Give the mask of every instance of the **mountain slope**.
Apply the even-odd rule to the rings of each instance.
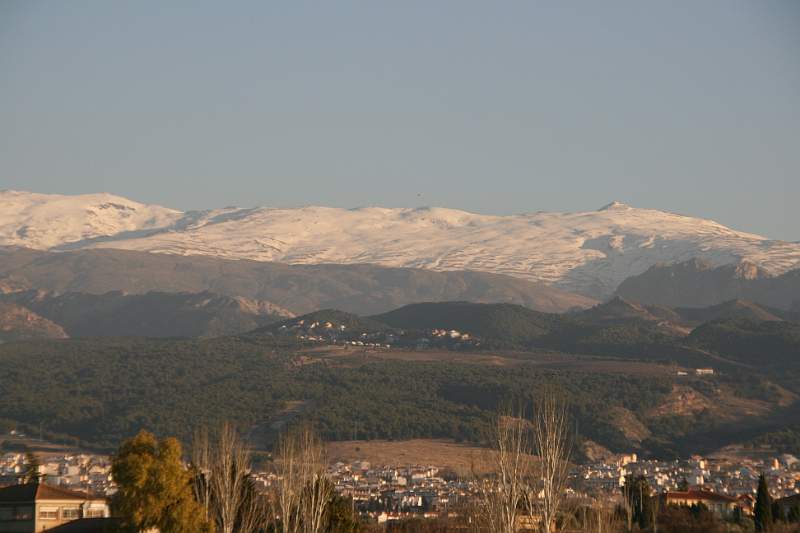
[[[439,303],[424,303],[408,305],[390,312],[370,317],[376,321],[397,328],[422,330],[439,329],[454,329],[484,338],[505,341],[511,343],[528,343],[549,333],[560,326],[563,320],[569,320],[561,316],[537,312],[518,305],[506,304],[479,304],[468,302],[443,302]]]
[[[800,362],[800,323],[780,321],[756,321],[744,319],[732,319],[706,323],[695,329],[688,339],[694,345],[723,354],[729,357],[757,367],[772,367],[789,374],[793,373]]]
[[[145,337],[209,337],[241,333],[292,316],[288,311],[266,302],[217,295],[209,292],[193,293],[167,293],[151,292],[140,295],[127,295],[117,291],[98,295],[75,293],[55,295],[33,290],[0,296],[0,301],[14,302],[59,325],[72,337],[140,336]]]
[[[17,288],[32,288],[55,292],[81,292],[99,294],[117,290],[138,295],[151,291],[174,292],[199,292],[207,290],[217,294],[269,301],[299,315],[328,307],[361,314],[380,313],[412,302],[461,299],[482,302],[511,302],[547,312],[561,312],[595,305],[593,299],[508,276],[476,272],[435,272],[421,269],[387,268],[370,265],[292,265],[242,260],[228,260],[209,257],[188,257],[117,250],[91,250],[55,253],[14,248],[0,249],[0,283]]]
[[[623,298],[651,305],[674,307],[706,307],[734,300],[745,300],[775,308],[787,310],[800,310],[800,270],[796,269],[777,276],[771,276],[757,265],[749,262],[716,267],[707,261],[693,259],[685,262],[653,266],[640,275],[625,280],[617,289],[616,294]]]
[[[720,304],[704,308],[679,308],[674,311],[689,322],[698,323],[723,320],[744,319],[758,322],[763,321],[779,321],[784,320],[780,312],[773,312],[755,303],[744,300],[734,300]]]
[[[609,301],[573,314],[574,317],[582,322],[598,325],[604,325],[622,323],[630,321],[639,321],[654,322],[669,321],[679,323],[682,317],[673,310],[665,307],[655,306],[645,306],[619,297],[615,297]]]
[[[597,211],[573,213],[537,213],[507,216],[480,215],[446,208],[395,209],[379,208],[340,209],[327,207],[226,209],[180,213],[158,207],[127,204],[115,200],[101,203],[126,207],[100,210],[95,196],[72,197],[69,209],[58,222],[70,231],[53,231],[53,214],[62,208],[48,207],[48,198],[28,193],[6,192],[1,195],[0,245],[20,245],[42,249],[113,248],[185,255],[200,255],[302,264],[336,263],[341,264],[369,263],[393,267],[414,267],[439,271],[462,270],[499,273],[545,283],[593,297],[608,297],[624,279],[644,272],[649,266],[700,257],[718,266],[750,259],[771,274],[780,274],[800,265],[800,244],[777,241],[727,228],[715,222],[649,209],[638,209],[615,202]],[[130,208],[135,215],[122,217]],[[54,197],[53,202],[64,202],[63,197]],[[144,213],[154,213],[152,217],[139,216]]]
[[[8,302],[0,302],[0,342],[21,341],[35,339],[62,339],[68,336],[62,327],[40,316],[23,306]]]

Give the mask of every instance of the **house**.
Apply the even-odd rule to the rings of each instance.
[[[751,516],[754,514],[755,499],[752,494],[746,493],[742,493],[737,498],[739,507],[744,515]]]
[[[0,489],[0,531],[11,533],[22,533],[46,531],[69,522],[84,518],[104,518],[109,516],[109,507],[105,498],[91,496],[85,493],[38,483],[9,485]]]
[[[737,498],[717,493],[700,488],[701,489],[692,489],[685,491],[669,491],[664,494],[664,501],[667,506],[671,505],[676,506],[685,506],[689,507],[701,505],[721,517],[728,517],[733,516],[735,509],[740,506]]]

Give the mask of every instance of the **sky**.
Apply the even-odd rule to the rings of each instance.
[[[594,210],[613,200],[713,219],[735,228],[785,240],[800,241],[800,1],[555,2],[522,1],[284,2],[138,1],[134,2],[5,0],[0,3],[0,188],[67,194],[110,192],[140,201],[184,209],[236,206],[441,206],[491,214]]]

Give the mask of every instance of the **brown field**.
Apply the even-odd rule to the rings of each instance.
[[[500,367],[513,367],[523,365],[532,365],[545,369],[598,373],[620,374],[644,376],[659,376],[674,375],[676,367],[653,363],[609,358],[542,352],[516,352],[510,351],[482,352],[434,350],[422,350],[380,349],[343,346],[319,346],[303,352],[301,364],[306,364],[324,362],[329,365],[353,367],[373,361],[392,360],[415,362],[446,362],[460,364],[470,364]]]
[[[396,441],[375,440],[371,441],[341,441],[328,443],[329,462],[349,462],[364,460],[376,465],[391,465],[395,466],[412,465],[431,465],[451,469],[461,476],[467,476],[473,471],[486,472],[485,465],[490,456],[490,451],[484,448],[461,444],[446,440],[420,439]]]

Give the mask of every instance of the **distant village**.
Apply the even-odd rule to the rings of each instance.
[[[290,325],[283,324],[279,329],[279,334],[293,336],[302,341],[324,344],[339,345],[346,345],[380,349],[401,348],[426,349],[431,348],[454,349],[465,349],[478,347],[481,340],[468,333],[455,330],[437,329],[418,331],[395,330],[387,331],[364,331],[358,328],[349,328],[343,324],[335,324],[329,321],[312,321],[301,319]]]

